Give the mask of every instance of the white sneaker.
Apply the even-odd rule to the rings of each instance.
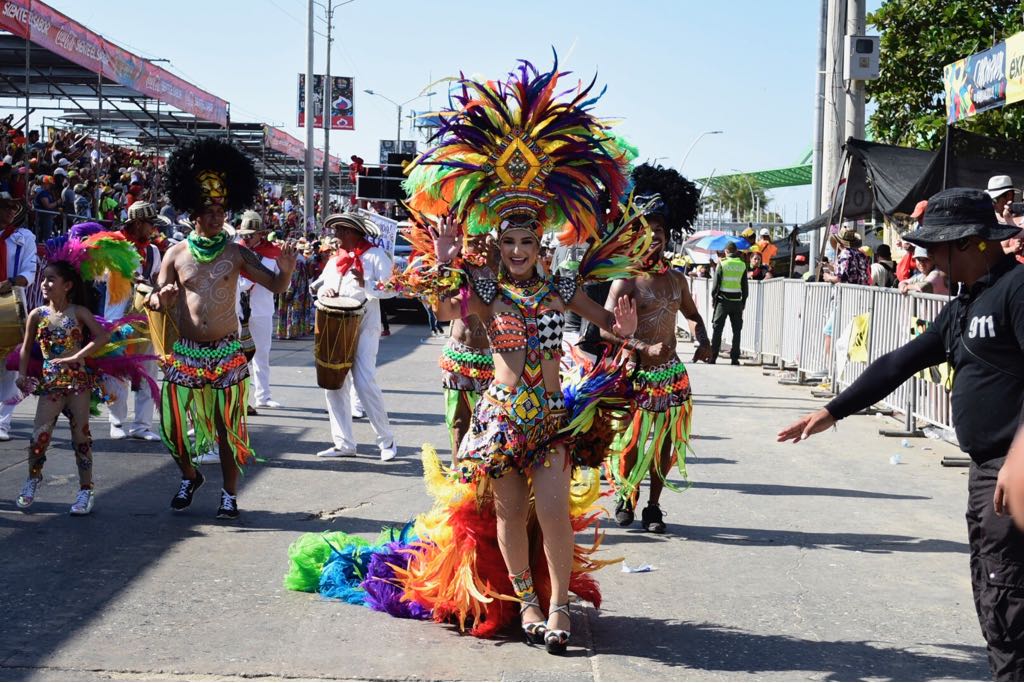
[[[123,427],[119,425],[111,424],[110,429],[110,438],[114,440],[121,440],[126,439],[127,435]]]
[[[316,453],[316,457],[322,457],[326,458],[335,457],[352,457],[356,456],[356,451],[353,449],[342,449],[332,446],[332,447],[322,450]]]
[[[0,428],[0,442],[6,442],[11,440],[11,438],[8,429]]]
[[[268,400],[266,401],[261,401],[256,404],[256,408],[268,408],[275,409],[282,408],[282,404],[274,400]]]
[[[79,516],[88,515],[93,508],[95,495],[93,489],[81,489],[76,496],[75,502],[71,505],[70,512],[71,515]]]
[[[363,411],[353,410],[352,413],[352,418],[355,419],[363,419],[366,417],[366,413]]]
[[[220,456],[219,447],[214,447],[205,453],[199,456],[197,460],[198,464],[219,464],[221,460]]]
[[[16,507],[23,509],[30,507],[34,501],[37,490],[42,481],[42,478],[33,478],[29,477],[26,481],[21,490],[19,495],[16,500]]]
[[[138,439],[150,442],[160,441],[160,436],[149,429],[136,429],[129,432],[128,436],[134,439]]]
[[[397,456],[397,444],[393,441],[389,446],[380,448],[380,459],[385,462],[392,460]]]

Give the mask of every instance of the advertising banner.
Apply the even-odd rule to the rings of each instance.
[[[354,130],[353,97],[353,78],[340,76],[331,76],[331,130]],[[314,115],[313,124],[315,128],[323,129],[324,125],[323,117],[325,77],[321,74],[315,74],[313,84],[313,107]],[[297,123],[298,127],[305,127],[305,74],[299,74],[298,83],[298,112]]]
[[[362,215],[375,223],[380,230],[381,234],[379,238],[369,238],[369,241],[384,250],[393,261],[394,257],[394,251],[398,228],[398,222],[392,219],[360,208],[358,212]]]
[[[190,84],[166,70],[111,43],[92,31],[38,0],[4,0],[0,12],[0,29],[22,37],[27,37],[35,44],[65,58],[82,67],[131,89],[192,114],[203,120],[226,126],[228,119],[228,103]]]
[[[944,67],[943,76],[946,101],[947,122],[951,124],[983,111],[1003,106],[1006,100],[1007,81],[1006,64],[1006,43],[1000,43],[988,50],[966,57]]]
[[[305,157],[305,146],[299,139],[276,128],[264,125],[264,143],[266,147],[304,163]],[[341,159],[332,155],[329,169],[330,173],[341,173]],[[314,164],[318,170],[323,167],[324,151],[314,148]]]
[[[1008,104],[1024,100],[1024,33],[1019,33],[1005,40],[1007,81],[1005,101]]]

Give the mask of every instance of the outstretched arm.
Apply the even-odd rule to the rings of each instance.
[[[698,348],[695,352],[693,362],[710,361],[711,355],[711,347],[704,322],[691,295],[686,277],[681,277],[682,286],[679,305],[679,309],[687,320],[692,323],[694,336],[698,343]]]
[[[288,242],[282,249],[277,261],[279,272],[275,273],[263,264],[259,255],[247,248],[239,245],[242,260],[250,280],[266,288],[276,294],[284,293],[290,284],[292,275],[296,264],[297,254],[293,245]]]

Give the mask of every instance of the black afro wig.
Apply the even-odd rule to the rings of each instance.
[[[200,138],[177,148],[170,156],[167,163],[166,174],[169,198],[176,209],[193,213],[200,212],[205,205],[197,175],[204,171],[212,171],[222,175],[227,196],[224,205],[225,210],[238,211],[248,208],[253,204],[259,188],[259,181],[252,161],[241,151],[233,145],[213,138]]]
[[[688,231],[697,216],[699,193],[694,183],[686,179],[677,171],[659,166],[654,166],[645,163],[634,168],[632,175],[635,196],[659,194],[667,209],[666,226],[669,230],[683,229]]]

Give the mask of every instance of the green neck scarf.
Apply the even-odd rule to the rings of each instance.
[[[197,231],[190,232],[187,238],[188,249],[195,260],[200,263],[209,263],[219,256],[227,245],[229,240],[227,233],[222,230],[216,236],[209,238],[201,236]]]

